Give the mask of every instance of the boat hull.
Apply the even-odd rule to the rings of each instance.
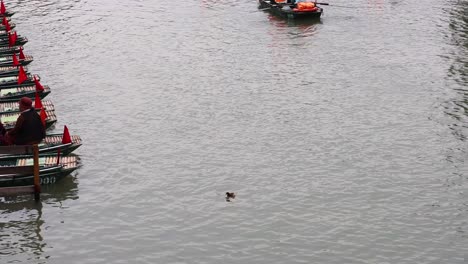
[[[0,187],[12,187],[21,186],[34,185],[34,175],[19,175],[12,177],[6,178],[0,177]],[[77,168],[73,168],[69,169],[62,169],[55,171],[47,173],[40,173],[39,177],[41,185],[45,185],[52,184],[58,181],[71,174]]]
[[[32,99],[35,99],[36,89],[35,85],[30,85],[30,86],[5,89],[0,88],[0,101],[18,100],[22,97],[28,97]],[[50,95],[50,89],[48,86],[44,85],[44,91],[39,91],[38,93],[41,99],[45,98],[49,93]]]
[[[267,11],[273,14],[284,18],[291,19],[320,19],[321,16],[323,12],[323,9],[319,7],[316,11],[294,11],[293,9],[289,8],[289,5],[273,4],[269,3],[271,1],[259,0],[259,8]]]
[[[6,46],[0,47],[0,55],[8,55],[17,54],[19,53],[21,48],[22,48],[22,45],[17,45],[12,47]]]
[[[70,141],[72,142],[67,143],[63,143],[64,133],[54,133],[52,134],[46,134],[45,138],[38,144],[39,155],[47,156],[52,154],[56,156],[59,151],[61,156],[66,156],[70,154],[82,145],[82,140],[80,136],[76,135],[70,135]],[[30,158],[33,154],[9,154],[8,155],[6,151],[5,154],[0,154],[0,162],[3,160],[9,160],[23,158]],[[0,146],[0,148],[7,148],[10,146]]]
[[[80,166],[79,161],[79,157],[75,155],[62,156],[59,158],[54,154],[45,154],[39,156],[39,165],[40,169],[39,174],[41,184],[49,184],[54,183],[73,172]],[[11,174],[4,174],[0,175],[0,187],[10,187],[17,186],[32,185],[34,181],[34,177],[32,173],[20,174],[22,173],[15,173]],[[32,156],[27,157],[3,159],[0,160],[0,166],[5,167],[11,167],[15,170],[23,166],[32,166],[34,162]]]

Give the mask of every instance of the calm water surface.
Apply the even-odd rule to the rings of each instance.
[[[57,133],[67,124],[72,134],[80,134],[85,144],[77,150],[85,165],[73,175],[46,189],[38,206],[27,198],[0,200],[0,263],[213,263],[409,263],[468,263],[468,59],[468,1],[341,0],[331,1],[320,21],[296,23],[279,19],[259,10],[254,0],[224,1],[188,0],[182,3],[142,0],[93,1],[89,0],[37,1],[12,0],[6,2],[7,7],[17,12],[13,18],[19,34],[28,38],[25,53],[35,56],[29,71],[38,74],[53,91],[48,98],[55,104],[58,118]],[[223,198],[226,191],[235,191],[238,197],[228,204]]]

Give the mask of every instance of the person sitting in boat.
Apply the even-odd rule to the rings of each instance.
[[[295,5],[298,10],[311,10],[316,9],[315,1],[309,0],[295,0]]]
[[[289,0],[270,0],[270,3],[273,4],[281,4],[279,5],[285,4],[289,2]]]
[[[20,116],[18,117],[14,128],[5,133],[6,144],[22,145],[26,145],[37,144],[42,141],[45,137],[45,128],[42,122],[41,118],[32,105],[32,100],[27,97],[22,97],[19,102],[19,108],[21,112]]]

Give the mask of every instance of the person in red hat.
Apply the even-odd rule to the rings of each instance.
[[[32,100],[27,97],[22,97],[19,102],[19,106],[21,113],[17,120],[14,128],[9,131],[5,134],[6,141],[11,144],[20,145],[27,145],[36,144],[42,141],[45,137],[45,128],[38,113],[32,105]]]

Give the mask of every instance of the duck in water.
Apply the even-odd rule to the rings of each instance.
[[[226,192],[226,201],[229,202],[230,202],[230,199],[234,199],[236,196],[234,192]]]

